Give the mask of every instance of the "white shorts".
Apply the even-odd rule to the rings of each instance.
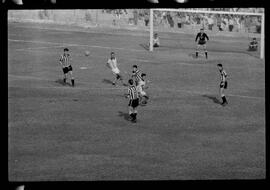
[[[145,96],[146,94],[145,90],[144,92],[142,86],[145,85],[145,82],[139,81],[139,83],[137,87],[137,91],[138,91],[140,95]]]
[[[119,74],[120,72],[121,71],[117,68],[113,69],[112,68],[112,72],[115,74]]]

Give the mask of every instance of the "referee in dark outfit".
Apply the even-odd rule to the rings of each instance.
[[[200,31],[201,32],[197,33],[195,41],[196,43],[198,39],[199,39],[196,50],[196,59],[198,56],[199,51],[198,53],[198,51],[200,47],[200,46],[204,46],[203,47],[205,53],[206,59],[208,58],[208,54],[206,48],[206,42],[209,41],[209,37],[207,35],[204,31],[204,29],[200,29]]]

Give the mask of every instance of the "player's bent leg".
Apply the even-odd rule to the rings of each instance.
[[[203,46],[206,58],[207,60],[208,58],[208,53],[206,47],[206,45]]]
[[[63,82],[66,83],[67,75],[65,72]]]
[[[195,53],[197,59],[198,57],[198,56],[200,45],[198,44],[196,48],[196,52]]]
[[[73,87],[75,86],[75,79],[74,79],[72,70],[72,68],[69,72],[71,78],[71,82]]]
[[[224,93],[224,87],[223,85],[220,89],[220,95],[222,99],[222,101],[221,105],[226,106],[224,105],[228,104],[227,100]]]

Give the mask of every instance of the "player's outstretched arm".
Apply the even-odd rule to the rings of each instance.
[[[198,33],[195,39],[195,41],[196,43],[199,36],[199,33]]]

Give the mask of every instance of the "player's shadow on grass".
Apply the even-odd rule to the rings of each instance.
[[[211,100],[215,103],[217,104],[221,104],[221,103],[215,96],[207,95],[202,95],[202,96]]]
[[[104,83],[111,84],[112,86],[113,83],[114,82],[108,79],[103,79],[102,83],[103,82]]]
[[[123,117],[125,120],[130,121],[129,116],[129,114],[127,113],[121,112],[123,111],[118,111],[118,115],[119,117]]]
[[[55,82],[64,86],[73,86],[71,84],[67,82],[65,84],[63,80],[64,79],[57,79]]]
[[[139,45],[145,49],[145,50],[149,51],[149,45],[147,44],[141,44]]]

